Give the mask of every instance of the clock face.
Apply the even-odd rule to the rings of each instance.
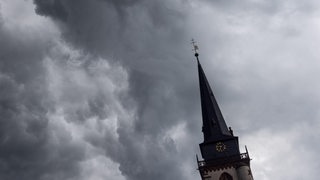
[[[226,145],[221,142],[218,142],[216,145],[216,151],[221,152],[225,151],[226,149]]]

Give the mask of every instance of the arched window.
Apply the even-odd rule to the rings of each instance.
[[[222,173],[219,179],[220,180],[233,180],[232,176],[229,174],[225,172],[223,173]]]

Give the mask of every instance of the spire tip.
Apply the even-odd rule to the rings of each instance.
[[[199,48],[197,44],[196,46],[196,41],[193,39],[192,38],[191,43],[193,46],[193,51],[195,52],[195,56],[198,57],[199,56],[198,52]]]

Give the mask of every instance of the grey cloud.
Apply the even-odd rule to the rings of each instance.
[[[165,48],[164,44],[170,45],[164,39],[172,38],[171,43],[182,40],[183,28],[183,14],[182,14],[170,7],[170,3],[165,1],[160,3],[152,1],[137,1],[134,6],[130,6],[123,10],[128,15],[124,17],[117,12],[117,6],[121,7],[124,5],[117,1],[108,1],[114,4],[112,6],[102,1],[95,1],[91,2],[85,1],[77,1],[77,4],[72,1],[62,1],[69,16],[68,21],[62,25],[68,28],[61,28],[65,38],[76,46],[79,46],[94,53],[98,53],[103,56],[111,57],[110,60],[113,60],[114,56],[117,60],[124,60],[130,63],[131,59],[139,59],[141,60],[131,64],[133,67],[135,63],[144,62],[149,57],[162,59],[168,53],[172,53],[171,45]],[[38,10],[43,9],[41,14],[55,18],[57,16],[50,16],[51,11],[46,11],[46,7],[37,1],[35,1]],[[56,9],[52,5],[50,9]],[[178,21],[182,22],[177,24]]]
[[[298,1],[284,1],[280,2],[272,0],[270,1],[240,1],[242,2],[234,0],[227,1],[219,0],[216,0],[212,1],[203,1],[210,5],[218,11],[223,10],[229,14],[230,15],[236,14],[240,14],[244,15],[246,13],[261,13],[259,14],[260,16],[267,15],[274,15],[282,13],[294,13],[299,12],[308,13],[312,13],[317,10],[316,1],[310,0],[304,2]]]
[[[60,20],[63,21],[67,21],[68,17],[68,13],[63,4],[63,1],[57,0],[48,0],[50,1],[37,0],[36,3],[38,3],[41,8],[37,8],[35,11],[39,14],[47,15]]]
[[[92,179],[107,178],[135,180],[150,179],[199,179],[194,156],[199,151],[198,144],[201,140],[201,121],[196,67],[189,42],[192,33],[200,43],[201,60],[226,119],[242,142],[248,145],[252,155],[254,174],[261,179],[302,178],[281,173],[278,169],[276,175],[263,168],[274,165],[274,160],[281,158],[288,148],[305,140],[302,136],[307,133],[306,138],[311,140],[301,143],[305,146],[311,146],[318,136],[316,132],[309,134],[309,130],[298,128],[302,118],[306,121],[304,125],[308,127],[316,126],[318,115],[317,111],[318,101],[317,89],[312,74],[317,74],[317,63],[308,61],[308,65],[290,68],[298,64],[301,57],[313,61],[317,56],[308,55],[303,46],[312,49],[305,31],[310,24],[302,14],[309,11],[297,2],[293,2],[293,7],[298,7],[298,13],[288,16],[285,2],[265,1],[258,2],[245,1],[240,3],[235,1],[151,1],[71,0],[34,0],[35,11],[49,22],[54,21],[61,36],[35,33],[31,30],[21,34],[18,27],[11,32],[5,30],[5,25],[1,25],[0,38],[1,42],[0,57],[1,104],[0,159],[0,179],[37,179],[41,180],[70,179]],[[294,162],[302,160],[304,165],[313,158],[318,146],[313,146],[315,150],[298,149],[290,154]],[[277,143],[285,143],[278,152],[269,152],[265,147],[273,148],[273,141]],[[89,174],[99,172],[88,169],[97,169],[103,172],[110,171],[119,174]],[[316,174],[310,167],[308,179],[314,178]],[[282,161],[276,167],[286,167],[291,164]],[[294,26],[297,22],[304,22],[305,28]],[[99,164],[98,157],[103,157],[103,162],[111,164]],[[307,161],[298,155],[308,153]],[[311,94],[314,98],[307,98],[305,93]],[[305,4],[314,4],[312,0]],[[99,165],[92,166],[91,161]],[[313,68],[308,69],[311,62]],[[298,83],[292,83],[294,78]],[[260,142],[266,142],[262,147]],[[7,21],[4,17],[2,23]],[[309,30],[309,34],[315,34]],[[303,83],[303,89],[299,83]]]
[[[52,180],[61,179],[89,179],[88,175],[81,172],[82,162],[88,160],[88,156],[97,156],[101,154],[88,149],[85,142],[76,138],[78,130],[77,126],[89,118],[107,119],[115,113],[114,102],[116,97],[113,93],[122,94],[121,86],[122,82],[120,69],[109,70],[106,64],[86,63],[87,58],[95,58],[81,54],[77,56],[77,52],[71,52],[64,46],[52,40],[50,34],[47,38],[41,39],[27,32],[20,35],[15,31],[8,32],[4,25],[0,33],[1,39],[6,41],[0,52],[1,61],[0,66],[0,90],[1,94],[0,101],[0,166],[1,170],[0,178],[5,180],[26,179]],[[114,86],[111,77],[115,74],[119,87],[114,88],[115,92],[109,87]],[[113,135],[106,133],[106,140],[113,141]],[[91,133],[89,128],[84,132],[84,136]],[[103,85],[98,81],[103,81]],[[25,34],[28,38],[24,39]]]
[[[59,93],[60,89],[54,89],[48,75],[48,65],[45,60],[54,55],[57,60],[63,56],[61,52],[49,52],[58,46],[52,38],[52,34],[44,32],[40,34],[36,34],[32,31],[20,31],[20,28],[13,29],[9,26],[15,26],[4,20],[0,28],[0,37],[1,41],[0,56],[0,115],[0,179],[6,180],[25,179],[44,179],[48,180],[65,179],[87,179],[86,176],[81,177],[80,164],[90,152],[87,152],[85,144],[83,142],[75,140],[71,133],[71,129],[65,129],[62,127],[64,120],[52,116],[63,104],[57,104],[57,100],[54,93]],[[107,115],[101,112],[99,101],[95,101],[88,99],[89,106],[95,107],[99,106],[99,108],[95,108],[94,116],[105,117]],[[80,116],[88,117],[92,117],[93,115],[84,111],[80,115],[76,118],[68,118],[70,122],[77,120],[81,120]],[[74,79],[68,83],[74,84]],[[72,114],[72,110],[65,115]],[[62,64],[66,67],[67,61]],[[73,97],[68,97],[70,102]],[[65,69],[68,73],[71,70]]]
[[[61,174],[60,178],[66,178],[76,170],[70,163],[76,159],[80,160],[83,156],[82,153],[77,151],[72,145],[63,146],[57,149],[57,153],[61,153],[62,158],[55,158],[55,152],[51,151],[50,142],[51,142],[50,135],[48,131],[48,123],[47,112],[52,108],[50,100],[47,98],[48,94],[46,90],[46,80],[43,74],[42,58],[45,51],[46,45],[36,39],[29,38],[25,41],[21,38],[16,38],[16,34],[7,32],[5,28],[0,31],[1,39],[5,41],[0,51],[1,62],[0,67],[0,83],[1,87],[0,110],[1,117],[0,121],[1,125],[0,136],[0,159],[1,169],[0,178],[5,180],[9,179],[11,180],[24,178],[27,179],[53,179],[50,174]],[[29,43],[33,44],[32,48]]]
[[[179,66],[177,62],[188,57],[180,54],[182,48],[186,48],[189,37],[184,38],[184,14],[175,9],[175,4],[168,1],[159,2],[155,1],[137,1],[133,3],[126,1],[78,1],[63,1],[69,19],[62,24],[63,37],[74,45],[92,54],[96,54],[112,61],[117,60],[129,71],[129,96],[123,97],[122,105],[130,109],[135,106],[138,110],[132,120],[132,127],[121,123],[117,131],[119,136],[119,143],[108,141],[100,145],[94,137],[88,137],[89,141],[96,146],[106,149],[107,155],[120,164],[119,170],[129,179],[177,179],[182,178],[184,173],[179,167],[179,162],[174,157],[178,157],[173,140],[164,141],[162,138],[168,129],[182,121],[188,120],[189,114],[184,114],[185,105],[178,100],[184,98],[178,93],[183,92],[183,85],[174,82],[187,81],[181,72],[183,68]],[[46,6],[38,1],[34,1],[42,15],[48,15],[54,19],[58,17],[50,14],[56,8],[51,5],[52,10],[45,10]],[[96,107],[90,106],[91,113],[95,113]],[[173,68],[173,64],[178,65]]]

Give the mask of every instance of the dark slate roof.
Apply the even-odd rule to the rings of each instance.
[[[201,104],[202,109],[203,129],[202,129],[204,136],[204,142],[214,141],[219,140],[221,140],[228,137],[232,137],[233,136],[229,131],[225,121],[223,117],[217,102],[211,89],[201,65],[199,61],[197,56],[196,55],[198,64],[199,82],[200,86]]]

